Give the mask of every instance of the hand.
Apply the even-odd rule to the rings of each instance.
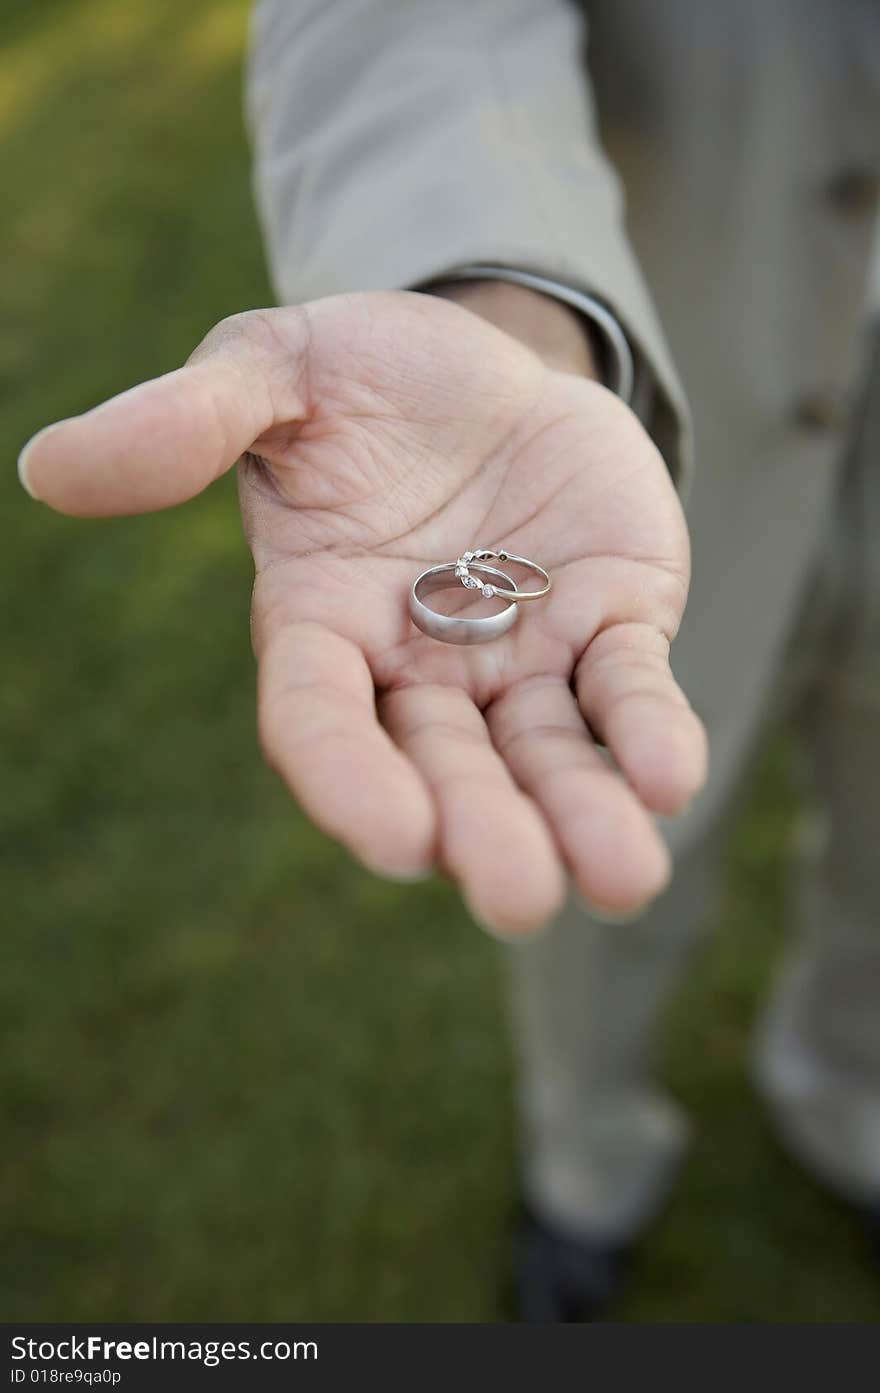
[[[629,409],[594,382],[552,369],[513,338],[439,298],[406,293],[340,296],[301,307],[246,313],[218,324],[183,367],[38,434],[23,453],[23,476],[34,495],[62,512],[96,517],[172,506],[197,494],[239,459],[243,521],[256,565],[252,632],[259,665],[259,720],[264,753],[315,822],[378,872],[409,878],[438,865],[457,881],[476,919],[505,933],[534,929],[561,906],[568,870],[587,899],[605,911],[632,911],[660,892],[669,875],[668,854],[650,813],[679,811],[699,788],[705,772],[704,731],[670,674],[668,652],[685,604],[690,563],[683,515],[663,462]],[[495,545],[533,557],[553,574],[552,595],[524,611],[509,635],[488,644],[460,649],[425,638],[410,624],[405,597],[417,572],[470,548]]]

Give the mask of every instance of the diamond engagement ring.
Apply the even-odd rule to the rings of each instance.
[[[508,563],[519,565],[537,574],[544,583],[538,589],[530,591],[522,591],[512,584],[510,589],[494,586],[488,587],[488,592],[509,600],[524,601],[540,599],[548,594],[552,584],[548,572],[536,563],[524,557],[510,553],[505,549],[484,549],[467,550],[455,563],[455,573],[462,585],[469,589],[480,588],[486,594],[487,588],[479,579],[475,579],[471,573],[476,564],[496,559],[503,564]]]
[[[500,612],[484,617],[468,617],[444,614],[426,605],[424,597],[439,590],[457,588],[463,579],[458,570],[459,563],[447,563],[433,567],[421,573],[412,585],[409,597],[409,611],[414,624],[425,634],[442,642],[471,645],[500,637],[512,627],[518,617],[518,607],[513,597],[518,595],[515,583],[504,571],[474,560],[468,563],[468,590],[479,590],[485,599],[500,598],[506,603]]]

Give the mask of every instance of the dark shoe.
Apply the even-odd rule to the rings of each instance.
[[[530,1211],[524,1211],[518,1227],[516,1252],[517,1320],[528,1323],[575,1323],[596,1321],[618,1294],[624,1282],[629,1264],[629,1251],[626,1246],[569,1234],[552,1227]]]
[[[869,1206],[858,1206],[857,1215],[863,1232],[868,1244],[869,1253],[874,1262],[880,1267],[880,1201],[876,1204]]]

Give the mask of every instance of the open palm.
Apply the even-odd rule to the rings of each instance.
[[[242,512],[256,567],[252,628],[259,665],[261,739],[267,755],[315,821],[375,870],[406,877],[438,865],[455,878],[477,918],[507,932],[535,927],[559,907],[569,871],[588,900],[610,911],[634,909],[660,891],[668,875],[667,853],[650,814],[679,811],[705,777],[703,731],[670,674],[667,652],[684,610],[689,552],[683,516],[663,462],[629,410],[595,383],[551,370],[517,342],[463,310],[432,297],[402,293],[343,296],[295,308],[241,314],[215,328],[185,367],[37,436],[27,453],[27,480],[37,496],[65,512],[98,516],[168,506],[193,496],[240,458]],[[410,623],[406,595],[417,572],[477,546],[503,546],[539,561],[554,578],[551,595],[522,611],[513,630],[492,642],[462,649],[423,636]]]

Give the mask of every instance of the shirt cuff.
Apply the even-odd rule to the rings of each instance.
[[[599,335],[604,349],[603,358],[605,385],[628,404],[632,406],[635,386],[634,358],[628,340],[617,318],[600,300],[563,282],[530,272],[500,265],[478,263],[457,268],[443,275],[443,281],[496,280],[516,284],[552,297],[576,310],[589,320]]]

